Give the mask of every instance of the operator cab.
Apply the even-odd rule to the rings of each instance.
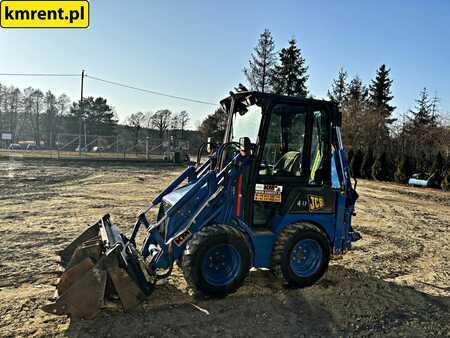
[[[283,215],[295,213],[317,213],[335,215],[335,195],[332,190],[336,183],[332,184],[332,152],[331,127],[340,124],[340,115],[334,105],[326,101],[254,92],[238,92],[220,102],[229,115],[224,143],[238,142],[241,138],[248,137],[251,143],[251,163],[243,178],[243,186],[248,188],[242,190],[243,202],[242,220],[256,230],[273,230],[272,225]]]

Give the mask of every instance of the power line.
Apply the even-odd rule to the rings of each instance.
[[[85,77],[97,81],[134,90],[147,93],[171,98],[201,104],[209,105],[213,106],[217,106],[217,104],[212,102],[205,101],[191,98],[174,95],[161,92],[133,86],[126,84],[114,81],[112,81],[93,76],[87,75],[86,73]],[[68,74],[60,73],[0,73],[0,76],[16,76],[39,77],[80,77],[80,74],[74,74],[66,73]]]
[[[85,75],[85,77],[98,81],[118,86],[143,92],[152,94],[171,98],[196,103],[208,105],[217,106],[217,104],[215,103],[184,97],[168,94],[156,91],[146,89],[133,86],[113,81],[107,80],[100,78],[88,75]]]
[[[79,74],[67,74],[49,73],[0,73],[0,76],[28,76],[33,77],[35,76],[40,77],[38,76],[47,77],[78,77],[81,75]]]

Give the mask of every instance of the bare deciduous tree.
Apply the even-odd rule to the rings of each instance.
[[[181,132],[181,137],[183,140],[184,136],[184,132],[190,120],[190,117],[188,112],[184,110],[178,114],[179,124],[179,125]]]
[[[158,130],[159,134],[159,138],[162,140],[164,137],[164,135],[170,127],[171,117],[172,114],[170,110],[164,109],[165,110],[160,110],[155,113],[151,116],[151,127]]]
[[[144,126],[146,115],[142,112],[138,112],[130,115],[126,120],[127,125],[132,128],[133,128],[134,132],[134,143],[135,147],[138,144],[140,131]]]

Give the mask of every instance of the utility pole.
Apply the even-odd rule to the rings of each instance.
[[[83,94],[84,86],[84,82],[85,72],[86,71],[82,70],[81,77],[81,87],[80,107],[80,123],[79,134],[81,135],[83,122],[84,124],[84,132],[85,146],[86,144],[86,128],[85,121],[83,121],[84,109]],[[81,137],[80,138],[79,145],[79,150],[81,155]]]

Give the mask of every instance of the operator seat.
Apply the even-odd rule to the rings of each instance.
[[[297,151],[288,151],[278,160],[274,167],[274,171],[278,174],[282,174],[295,175],[301,171],[301,152]]]

